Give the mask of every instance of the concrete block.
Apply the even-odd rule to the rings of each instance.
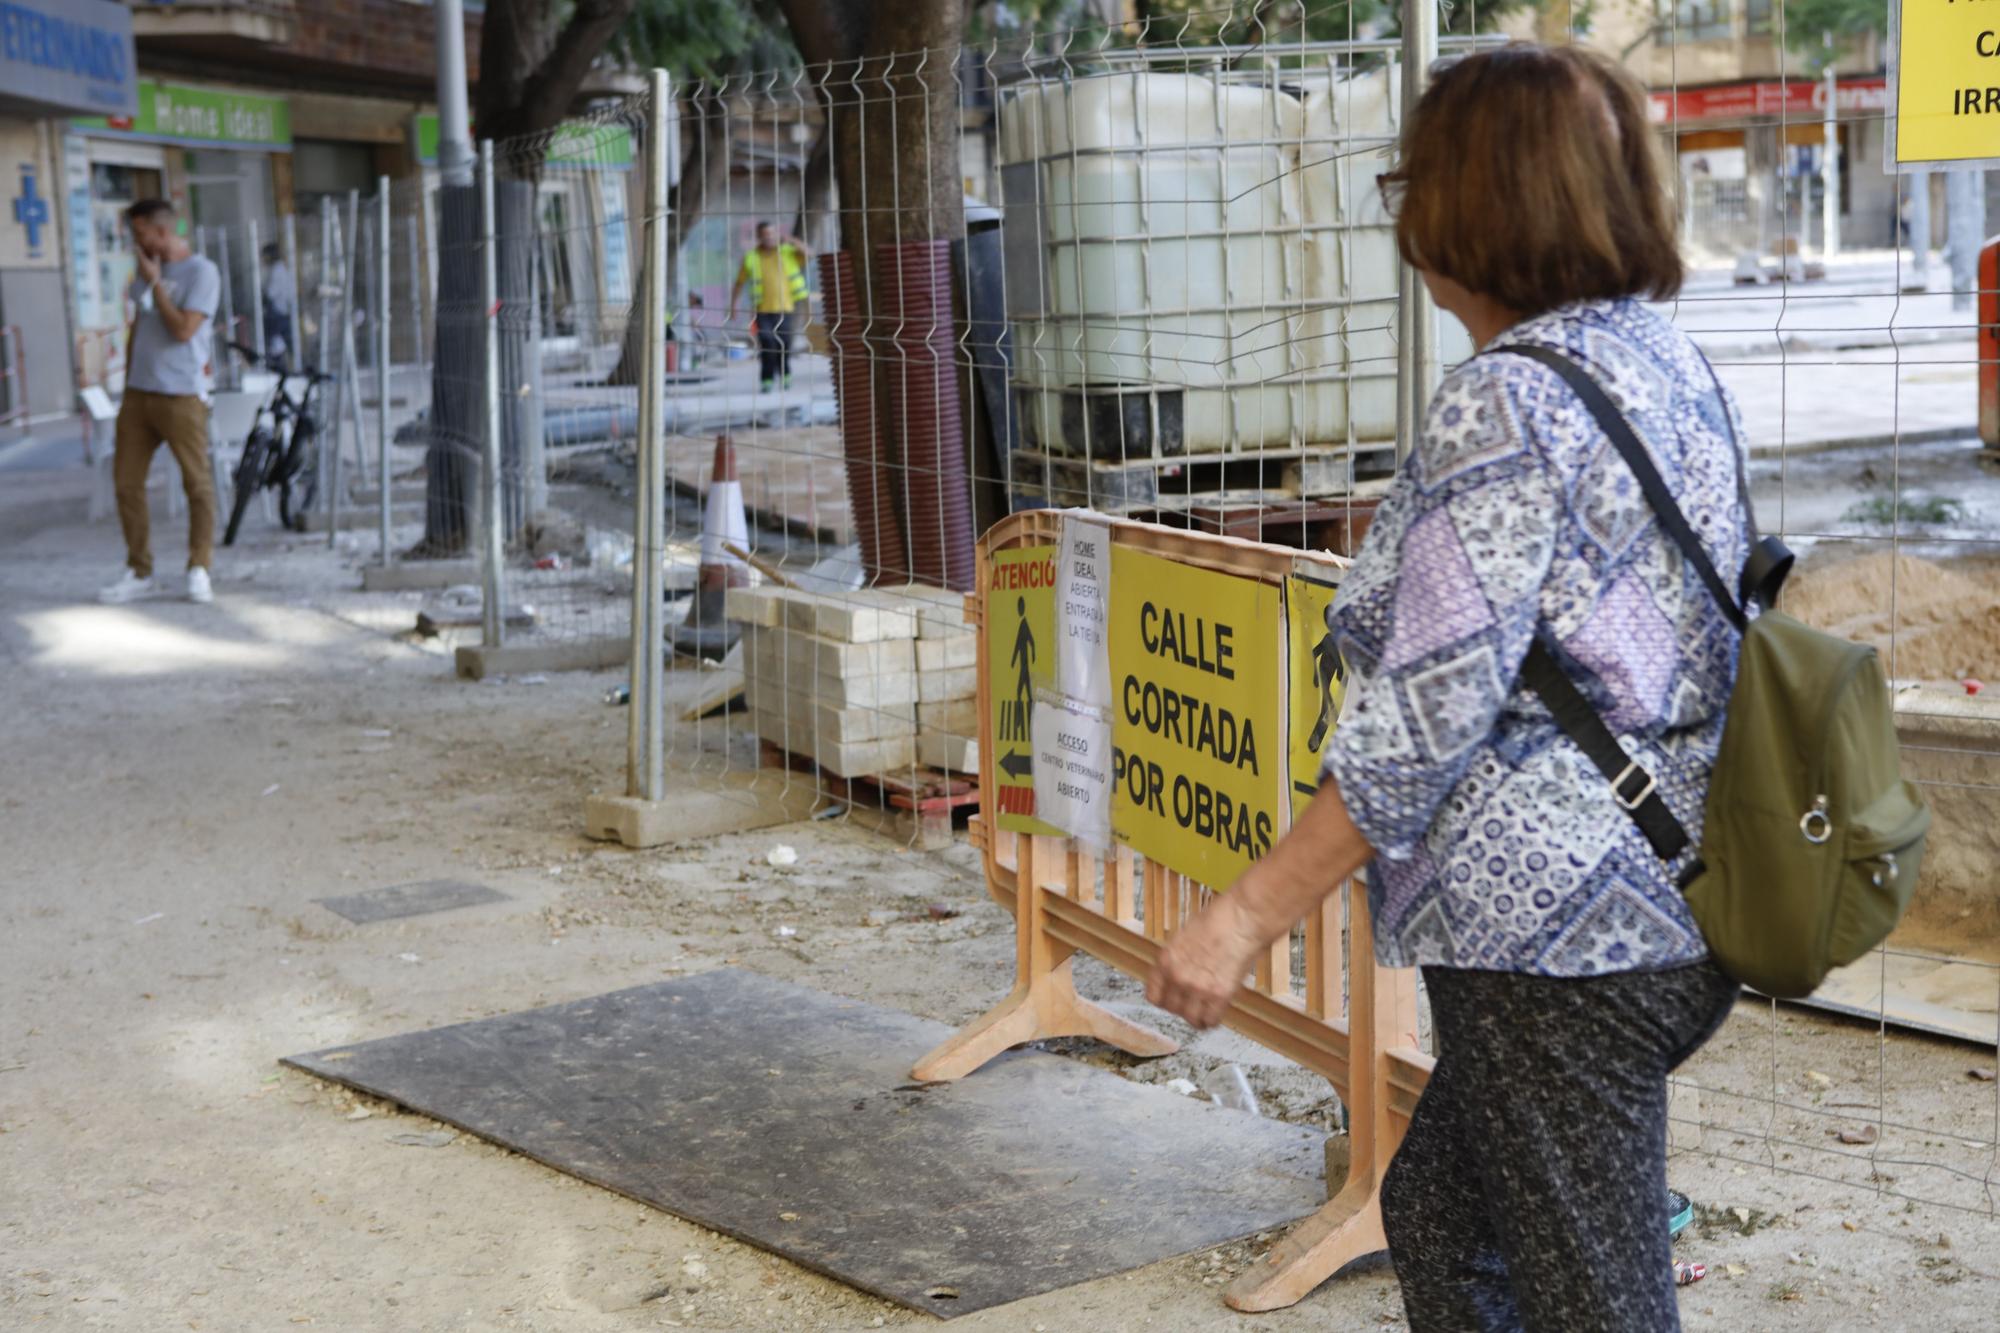
[[[921,702],[941,702],[960,699],[970,699],[977,693],[977,671],[974,666],[934,671],[918,672],[918,697]]]
[[[916,656],[914,642],[908,639],[879,641],[862,643],[842,641],[799,632],[785,633],[785,660],[794,676],[830,676],[849,677],[866,674],[899,674],[915,670]]]
[[[915,735],[912,727],[898,733],[865,740],[839,741],[788,725],[783,717],[761,712],[754,718],[760,738],[793,754],[814,760],[824,768],[843,777],[867,776],[908,768],[915,763]]]
[[[764,643],[746,653],[746,688],[754,706],[779,707],[775,700],[782,695],[810,699],[816,706],[876,708],[914,705],[917,700],[917,674],[907,669],[878,672],[856,671],[845,674],[811,670],[808,663],[787,660],[782,646],[776,648]]]
[[[784,590],[773,587],[756,588],[729,588],[725,594],[724,612],[726,619],[746,625],[771,628],[784,622]]]
[[[343,505],[339,520],[339,527],[341,531],[373,530],[379,526],[379,511],[374,505],[360,506],[349,503]],[[423,522],[425,516],[423,504],[399,505],[392,502],[391,515],[391,527]],[[326,510],[316,510],[304,515],[304,532],[309,533],[325,534],[331,529],[332,519]]]
[[[818,596],[793,592],[785,602],[786,623],[789,628],[850,643],[871,643],[885,640],[910,639],[916,636],[916,620],[912,611],[872,603],[859,592]]]
[[[648,801],[633,797],[597,794],[585,798],[586,835],[633,848],[651,847],[767,827],[791,821],[795,816],[779,802],[759,798],[749,792],[674,791],[663,801]]]
[[[432,590],[467,584],[477,585],[480,580],[479,566],[473,561],[414,561],[383,567],[364,567],[362,571],[362,590],[378,592]]]
[[[918,702],[917,717],[920,729],[970,737],[979,735],[979,716],[976,698],[969,698],[937,702]]]
[[[563,643],[510,645],[490,648],[480,645],[462,645],[455,650],[456,673],[463,678],[477,680],[492,676],[570,670],[587,670],[624,665],[630,662],[631,641],[628,635],[596,637]]]
[[[899,599],[913,608],[918,619],[918,638],[948,638],[967,633],[971,627],[967,620],[967,595],[951,590],[917,583],[873,590],[878,594]]]
[[[761,693],[753,706],[760,719],[767,719],[793,739],[816,738],[842,743],[880,739],[914,732],[916,727],[915,706],[906,703],[882,708],[837,708],[802,695],[770,690]]]
[[[878,709],[917,703],[918,676],[913,672],[843,677],[815,676],[803,684],[794,684],[792,689],[808,693],[822,704],[842,708],[858,707]]]
[[[920,672],[930,672],[977,666],[979,639],[977,635],[962,632],[951,636],[920,637],[915,643],[915,665]]]
[[[927,730],[919,732],[917,746],[918,762],[931,768],[962,773],[977,773],[979,765],[979,744],[975,738],[938,731]]]

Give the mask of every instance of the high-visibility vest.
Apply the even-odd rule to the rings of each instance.
[[[792,304],[796,306],[808,298],[808,285],[800,253],[794,245],[780,243],[778,252]],[[742,265],[742,274],[748,278],[753,309],[764,305],[763,264],[758,250],[754,247],[745,255]]]

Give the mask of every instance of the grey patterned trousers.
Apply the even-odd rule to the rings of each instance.
[[[1666,970],[1575,979],[1430,967],[1422,970],[1441,1056],[1382,1186],[1382,1211],[1410,1328],[1416,1333],[1527,1329],[1540,1333],[1658,1333],[1679,1328],[1665,1207],[1667,1075],[1710,1037],[1726,1017],[1738,988],[1710,962]]]

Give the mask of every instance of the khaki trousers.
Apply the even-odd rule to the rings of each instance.
[[[210,568],[216,519],[215,492],[208,455],[208,406],[196,395],[169,395],[127,388],[116,420],[113,474],[118,512],[128,550],[128,565],[138,578],[153,575],[146,482],[156,448],[165,442],[181,470],[189,511],[189,568]]]

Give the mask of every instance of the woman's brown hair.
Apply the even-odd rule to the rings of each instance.
[[[1440,71],[1422,97],[1402,138],[1399,165],[1381,181],[1395,215],[1398,246],[1407,263],[1437,273],[1526,316],[1578,301],[1641,295],[1663,300],[1679,292],[1684,271],[1641,87],[1607,57],[1582,49],[1518,44],[1465,57]]]

